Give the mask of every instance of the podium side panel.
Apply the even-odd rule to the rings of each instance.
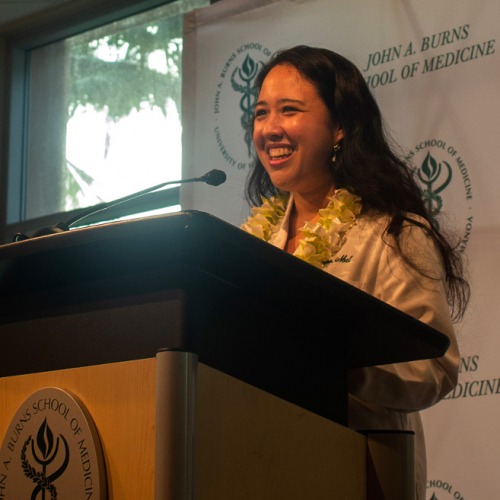
[[[195,500],[221,500],[238,498],[238,500],[302,500],[309,498],[324,500],[335,498],[357,500],[366,499],[366,439],[362,435],[340,425],[273,396],[200,363],[197,374],[197,401],[195,413]]]
[[[45,387],[58,387],[74,394],[83,402],[93,419],[100,437],[106,463],[106,470],[110,500],[152,499],[154,495],[155,433],[155,377],[156,363],[154,358],[119,363],[0,378],[0,435],[2,439],[14,415],[23,401],[36,391]]]

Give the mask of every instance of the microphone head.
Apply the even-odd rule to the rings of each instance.
[[[224,172],[220,170],[214,169],[204,174],[201,178],[201,180],[206,183],[213,186],[217,186],[225,182],[227,177],[225,172]]]

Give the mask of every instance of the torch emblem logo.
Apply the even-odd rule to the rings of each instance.
[[[61,476],[68,466],[70,455],[68,443],[62,434],[54,439],[54,435],[45,418],[36,435],[36,440],[30,435],[25,442],[21,454],[21,462],[24,475],[36,485],[31,496],[31,500],[48,500],[49,498],[46,494],[50,495],[50,500],[57,500],[57,490],[54,484],[55,480]],[[36,469],[29,461],[28,454],[38,466]]]

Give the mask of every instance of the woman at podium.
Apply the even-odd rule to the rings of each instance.
[[[424,438],[419,411],[439,402],[457,384],[459,356],[452,320],[462,316],[468,300],[469,288],[463,276],[460,256],[439,229],[437,221],[432,218],[410,169],[390,145],[385,132],[380,111],[359,70],[344,57],[325,49],[298,46],[278,53],[261,70],[256,81],[257,96],[252,133],[257,159],[247,183],[247,197],[253,206],[251,215],[242,227],[246,231],[367,292],[444,333],[451,339],[450,348],[442,358],[409,362],[352,370],[349,376],[349,426],[356,429],[413,430],[415,434],[417,499],[425,499],[426,462]]]

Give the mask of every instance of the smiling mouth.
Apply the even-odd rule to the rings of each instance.
[[[269,152],[268,152],[270,159],[275,160],[288,158],[293,153],[293,149],[289,147],[281,147],[279,148],[273,148],[269,149]]]

